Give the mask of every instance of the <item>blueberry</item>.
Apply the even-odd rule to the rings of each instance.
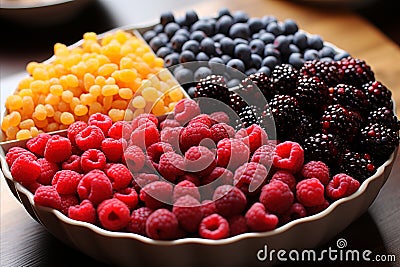
[[[280,58],[281,54],[280,55],[280,51],[279,51],[275,48],[273,44],[268,44],[265,46],[264,53],[264,57],[271,56],[273,56],[277,58]]]
[[[188,50],[194,53],[195,54],[197,54],[199,51],[199,42],[198,42],[195,40],[189,40],[185,42],[182,47],[182,51]]]
[[[230,26],[231,27],[234,23],[233,18],[229,16],[225,15],[224,15],[217,20],[216,25],[216,32],[222,33],[226,35],[229,33]]]
[[[261,34],[260,33],[260,38],[258,38],[264,42],[264,44],[266,44],[273,43],[275,39],[275,37],[272,33],[266,32]]]
[[[195,81],[199,81],[199,80],[208,76],[212,74],[211,70],[207,67],[199,67],[194,73],[194,79]]]
[[[202,42],[200,41],[203,40],[206,36],[206,35],[203,31],[197,30],[198,31],[193,31],[190,36],[190,39],[195,40],[198,42]]]
[[[207,37],[200,42],[200,50],[204,52],[208,55],[214,55],[216,51],[215,52],[215,47],[214,42],[211,38]]]
[[[327,57],[332,58],[333,58],[335,54],[335,50],[332,47],[328,46],[324,46],[320,51],[319,49],[319,54],[321,58]]]
[[[160,24],[164,26],[167,25],[167,24],[175,21],[174,14],[173,16],[172,12],[165,12],[161,14],[160,19]]]
[[[168,43],[169,42],[169,38],[166,33],[163,32],[156,35],[165,43]]]
[[[262,63],[262,59],[260,55],[256,54],[252,54],[251,57],[251,66],[257,69],[259,69],[260,68]]]
[[[186,36],[182,35],[174,35],[171,39],[172,49],[177,52],[180,52],[184,43],[189,40],[188,39]]]
[[[289,45],[290,53],[300,53],[300,49],[294,44],[291,44]]]
[[[192,61],[196,60],[195,59],[195,55],[192,51],[186,50],[181,53],[179,57],[179,61],[180,63],[184,63]]]
[[[239,59],[231,59],[227,64],[227,66],[235,69],[243,73],[245,70],[245,66],[243,62]]]
[[[164,45],[165,47],[165,43],[161,40],[161,38],[157,36],[153,38],[152,39],[149,44],[153,51],[157,52],[159,48],[163,47]]]
[[[260,37],[260,33],[255,33],[250,37],[253,39],[259,39]]]
[[[181,16],[179,18],[178,16],[175,20],[175,22],[181,26],[182,27],[186,26],[186,22],[185,17]]]
[[[318,50],[322,49],[323,45],[323,41],[321,37],[318,35],[312,35],[308,38],[307,42],[308,46],[313,49]]]
[[[224,62],[224,64],[226,64],[232,59],[231,56],[224,54],[226,55],[222,55],[221,58]]]
[[[213,27],[208,21],[204,20],[198,20],[198,21],[194,23],[191,27],[191,31],[193,32],[198,30],[202,31],[208,36],[212,36],[214,31]]]
[[[249,44],[250,49],[253,54],[257,54],[261,56],[263,55],[265,46],[263,41],[259,39],[253,39]]]
[[[207,61],[209,60],[209,56],[205,53],[203,52],[199,52],[196,56],[196,60],[199,61]]]
[[[173,22],[171,22],[166,25],[165,24],[164,31],[170,39],[174,34],[176,34],[174,33],[180,29],[180,27],[177,23]]]
[[[192,98],[194,98],[195,97],[196,89],[195,87],[190,87],[187,92],[188,92],[189,96]]]
[[[278,35],[280,36],[277,36],[274,42],[274,47],[279,50],[282,54],[288,54],[290,53],[290,49],[289,47],[290,41],[287,37],[283,35]]]
[[[222,8],[218,10],[218,18],[220,18],[225,15],[230,16],[232,16],[228,8]]]
[[[228,37],[225,37],[220,40],[221,50],[224,54],[233,55],[235,45],[233,40],[232,39]]]
[[[276,36],[280,35],[284,33],[284,30],[282,26],[279,22],[270,22],[266,27],[267,32],[269,32],[275,35]]]
[[[143,37],[146,42],[151,42],[149,41],[157,35],[157,34],[154,30],[150,30],[146,32],[143,35]]]
[[[349,53],[344,51],[344,52],[337,53],[334,57],[334,60],[337,61],[338,61],[351,55]]]
[[[239,45],[235,46],[234,52],[234,56],[239,59],[243,61],[245,63],[249,62],[251,59],[251,51],[249,46],[245,44],[237,44]]]
[[[307,49],[304,53],[304,60],[308,61],[313,60],[319,59],[319,55],[317,50],[313,49]]]
[[[271,73],[271,69],[269,67],[265,66],[261,67],[257,72],[262,73],[265,73],[268,77]]]
[[[248,14],[243,11],[235,11],[232,16],[233,16],[234,22],[237,23],[243,23],[247,22],[249,18]]]
[[[286,35],[291,34],[293,34],[297,32],[298,30],[298,26],[296,22],[294,20],[290,19],[286,19],[283,23],[284,29],[285,29],[285,33]]]
[[[229,34],[231,38],[242,38],[247,40],[250,36],[250,30],[248,25],[244,23],[237,23],[233,25],[232,25],[229,31]]]
[[[289,64],[293,65],[295,68],[300,69],[303,65],[305,61],[302,57],[301,53],[296,53],[298,52],[294,53],[293,53],[290,55],[288,60]]]
[[[175,71],[174,70],[174,75],[177,80],[180,84],[184,84],[188,83],[193,82],[193,73],[190,69],[186,68],[182,67],[184,68],[180,68]]]
[[[215,35],[211,38],[216,42],[219,42],[221,39],[225,37],[225,35],[221,33],[219,33]]]
[[[267,16],[263,16],[261,19],[264,24],[267,25],[272,22],[276,22],[278,21],[276,17],[271,15],[265,15]]]
[[[323,57],[319,59],[321,60],[319,61],[327,62],[331,62],[334,60],[330,57]]]
[[[227,87],[230,88],[238,86],[241,82],[240,79],[230,79],[227,83]]]
[[[233,40],[236,47],[238,44],[243,44],[247,45],[249,42],[246,40],[242,38],[236,38]]]
[[[156,55],[161,58],[165,58],[165,57],[173,52],[172,49],[171,49],[167,47],[160,47],[157,52]]]
[[[153,30],[158,34],[162,32],[164,28],[163,25],[159,24],[155,25],[157,26],[154,26]]]
[[[224,72],[225,68],[225,64],[223,60],[221,58],[217,57],[214,57],[209,60],[208,64],[212,72],[212,73],[217,74],[222,74]]]
[[[164,60],[165,67],[170,67],[178,64],[179,62],[179,54],[175,52],[176,53],[172,53],[166,56]]]
[[[199,20],[197,13],[193,10],[190,10],[185,13],[185,23],[187,26],[191,26],[193,24],[197,21]]]
[[[271,69],[273,69],[277,64],[278,66],[279,60],[274,56],[267,56],[263,59],[262,64],[262,66],[266,66],[270,68]]]
[[[190,38],[190,32],[186,29],[182,28],[175,32],[175,35],[182,35],[186,37],[186,38]]]
[[[248,76],[257,72],[257,69],[253,68],[249,68],[251,69],[247,69],[245,72],[246,75]]]
[[[251,33],[256,33],[260,31],[261,29],[265,28],[266,25],[263,23],[261,19],[257,18],[250,18],[247,22],[249,26]]]

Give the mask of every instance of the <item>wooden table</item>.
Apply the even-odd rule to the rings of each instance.
[[[0,46],[1,74],[1,97],[3,98],[6,90],[5,85],[15,82],[13,74],[23,71],[27,62],[44,60],[51,56],[53,43],[58,42],[70,44],[78,40],[86,30],[100,33],[115,27],[141,22],[142,18],[157,19],[162,10],[177,10],[176,14],[181,14],[188,8],[195,9],[201,15],[210,15],[221,7],[228,7],[233,10],[244,10],[252,16],[274,15],[280,20],[291,18],[295,19],[301,28],[311,33],[318,33],[326,40],[349,52],[354,56],[365,60],[373,69],[377,78],[392,90],[394,99],[400,104],[400,48],[377,29],[360,17],[345,9],[305,6],[298,2],[258,0],[222,0],[197,3],[193,0],[184,3],[189,7],[184,7],[177,1],[162,3],[158,6],[142,3],[140,7],[136,6],[129,0],[121,0],[107,1],[96,1],[85,10],[84,14],[79,15],[70,24],[33,31],[0,20],[5,38]],[[12,195],[2,177],[1,182],[1,245],[0,249],[1,259],[0,266],[71,266],[77,263],[93,266],[104,266],[83,254],[66,246],[52,236],[40,225],[30,217]],[[352,249],[369,249],[375,254],[395,254],[398,263],[379,262],[361,263],[356,265],[369,266],[400,266],[400,162],[399,157],[394,165],[391,175],[373,204],[368,211],[330,242],[319,249],[333,246],[338,238],[345,238]],[[324,265],[337,266],[348,266],[355,264],[351,262],[328,262]],[[27,38],[31,38],[29,47],[22,46]],[[398,115],[400,109],[398,103],[397,108]]]

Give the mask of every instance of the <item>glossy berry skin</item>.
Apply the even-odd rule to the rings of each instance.
[[[393,107],[393,103],[391,99],[392,95],[391,91],[384,85],[381,82],[377,81],[370,81],[366,83],[361,87],[365,94],[369,102],[371,109],[375,109],[383,107],[388,107],[386,108],[392,109]]]
[[[340,160],[339,169],[340,171],[349,175],[360,182],[362,182],[366,179],[376,173],[376,168],[370,155],[351,151],[346,151]]]
[[[282,64],[277,66],[276,66],[272,72],[270,77],[273,89],[280,94],[292,94],[296,87],[298,75],[299,75],[298,70],[297,70],[293,67],[290,65],[286,64]]]

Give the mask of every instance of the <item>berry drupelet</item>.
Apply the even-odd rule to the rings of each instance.
[[[307,76],[301,75],[298,80],[296,89],[294,91],[294,96],[298,101],[301,107],[306,110],[315,111],[317,106],[322,108],[326,105],[328,98],[329,90],[327,86],[316,76],[310,77],[312,76]],[[318,103],[318,105],[315,104]]]
[[[375,79],[374,73],[371,69],[369,65],[363,60],[351,57],[347,57],[342,59],[336,63],[338,68],[343,72],[343,82],[348,84],[357,85],[361,85],[370,81],[374,81]]]
[[[364,111],[368,110],[369,104],[366,96],[362,90],[354,86],[347,84],[339,84],[334,87],[330,87],[329,91],[332,103],[336,104],[340,104],[349,109],[353,110]]]
[[[384,107],[393,108],[393,103],[391,99],[392,95],[391,91],[387,89],[387,87],[380,82],[378,81],[370,81],[364,84],[363,84],[361,88],[367,97],[371,109],[375,109],[380,107]]]
[[[317,77],[327,85],[330,86],[334,86],[342,81],[343,73],[336,65],[336,63],[332,62],[328,62],[316,60],[311,60],[313,61],[306,61],[303,66],[300,70],[301,75],[315,76]]]
[[[362,182],[366,179],[371,176],[376,172],[376,168],[372,160],[370,155],[366,153],[365,154],[347,150],[343,155],[339,161],[339,169],[341,173],[345,173],[350,176],[356,179],[360,182]]]
[[[280,64],[282,65],[277,65],[272,72],[270,77],[271,85],[272,90],[277,93],[282,94],[287,94],[291,95],[297,86],[297,79],[299,75],[299,73],[297,69],[296,69],[292,66],[288,64]]]
[[[391,108],[385,107],[381,107],[371,111],[370,112],[367,117],[367,121],[370,123],[379,123],[384,125],[396,131],[400,130],[400,122],[396,116]]]

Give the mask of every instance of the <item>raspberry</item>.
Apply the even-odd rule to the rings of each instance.
[[[174,112],[174,118],[182,125],[183,125],[193,118],[201,113],[199,105],[193,100],[184,98],[186,99],[182,99],[175,105]]]
[[[221,216],[217,214],[213,214],[204,218],[201,222],[199,228],[199,235],[204,238],[216,240],[226,238],[229,236],[230,229],[229,228],[229,224],[227,220]]]
[[[100,149],[102,144],[102,142],[105,138],[104,134],[100,128],[94,125],[92,125],[87,127],[78,133],[75,137],[75,141],[77,145],[81,150],[85,151],[89,149]]]
[[[118,139],[122,138],[129,137],[133,129],[130,123],[125,121],[118,121],[114,123],[113,124],[108,131],[108,134],[107,134],[109,138]]]
[[[211,172],[216,166],[216,162],[214,153],[206,147],[202,146],[193,146],[186,151],[184,159],[185,165],[185,170],[189,172],[194,173],[201,177],[205,176],[211,173]]]
[[[9,167],[11,167],[14,162],[19,156],[24,155],[29,156],[31,160],[37,160],[37,158],[33,153],[29,151],[24,148],[16,146],[17,147],[11,147],[8,151],[6,155],[6,161]]]
[[[128,207],[121,201],[115,198],[111,199],[107,199],[100,203],[97,208],[97,212],[100,223],[105,229],[115,231],[121,230],[127,226],[130,220],[130,212]]]
[[[184,152],[193,146],[197,146],[201,143],[203,139],[210,139],[211,141],[211,132],[208,126],[202,123],[196,122],[198,123],[195,123],[191,124],[183,129],[180,133],[179,141],[181,150],[182,151]]]
[[[253,195],[257,194],[260,190],[262,185],[264,184],[268,174],[268,170],[266,169],[264,165],[253,162],[249,162],[251,163],[246,163],[236,169],[234,176],[234,185],[247,195]]]
[[[125,165],[121,164],[113,164],[108,170],[107,168],[106,174],[110,180],[112,184],[113,189],[116,190],[120,190],[125,188],[129,186],[133,178],[131,173],[130,171]]]
[[[86,122],[82,121],[76,121],[69,126],[67,130],[67,135],[68,139],[72,142],[70,143],[74,145],[76,144],[75,138],[76,140],[76,135],[82,131],[88,126]]]
[[[156,169],[158,169],[158,165],[161,155],[167,152],[173,152],[174,150],[170,143],[162,142],[158,142],[149,146],[146,150],[146,151],[148,158]]]
[[[112,197],[112,187],[111,182],[106,175],[102,171],[98,170],[92,170],[83,176],[78,185],[77,190],[80,199],[82,200],[86,199],[90,200],[93,205],[96,206],[104,200]]]
[[[307,212],[305,208],[302,204],[298,203],[293,203],[289,209],[283,214],[280,217],[280,222],[281,224],[285,224],[296,219],[301,218],[307,216]]]
[[[180,155],[174,152],[168,152],[161,155],[159,163],[158,168],[159,173],[166,179],[169,181],[174,182],[177,178],[179,176],[184,174],[184,171],[185,167],[184,158]]]
[[[160,123],[160,129],[163,129],[167,127],[171,127],[172,128],[181,126],[180,125],[180,124],[177,120],[173,119],[166,119]]]
[[[274,213],[281,214],[288,210],[292,204],[294,199],[294,196],[288,185],[283,182],[275,180],[267,184],[262,188],[259,200],[266,208],[268,210]]]
[[[186,173],[183,175],[178,177],[176,181],[178,183],[184,181],[188,181],[192,183],[196,186],[200,186],[200,177],[197,176],[193,174],[187,173]]]
[[[244,129],[244,128],[240,130],[236,133],[235,138],[241,139],[244,143],[248,145],[251,153],[255,152],[259,147],[266,144],[268,138],[267,134],[264,129],[262,129],[259,125],[255,124],[254,124]]]
[[[76,195],[74,194],[72,195],[60,195],[61,199],[61,206],[60,210],[63,214],[67,215],[68,213],[69,207],[74,206],[79,204],[79,201]]]
[[[329,183],[326,188],[326,194],[330,199],[335,200],[345,197],[349,196],[355,192],[360,187],[360,183],[357,180],[346,174],[340,173],[341,174],[336,174]]]
[[[42,133],[37,136],[27,141],[26,146],[31,152],[39,156],[43,157],[44,155],[44,153],[47,142],[51,137],[52,136],[46,133]]]
[[[177,199],[173,206],[172,211],[175,215],[178,221],[181,228],[185,231],[189,233],[193,233],[197,232],[200,223],[203,217],[201,206],[200,202],[196,199],[189,195],[185,195]]]
[[[181,127],[177,127],[173,128],[167,127],[168,128],[164,128],[160,133],[161,137],[161,141],[167,143],[171,144],[171,145],[175,151],[178,151],[179,149],[179,138],[181,131],[185,128]]]
[[[222,123],[229,124],[230,120],[229,116],[224,112],[220,111],[218,111],[210,114],[210,118],[217,122],[218,123]]]
[[[134,145],[138,146],[142,148],[146,148],[153,144],[158,142],[161,141],[159,132],[156,125],[152,123],[148,123],[146,124],[142,124],[137,127],[132,133],[130,137],[131,143],[133,145]]]
[[[322,183],[316,178],[309,178],[301,181],[296,185],[296,195],[297,199],[300,203],[306,207],[318,206],[323,204],[325,200],[324,195],[324,187]]]
[[[23,154],[18,157],[14,162],[11,167],[11,174],[14,180],[18,182],[23,185],[28,185],[34,183],[40,176],[41,166],[36,160],[32,160],[31,156],[25,155]]]
[[[71,155],[70,158],[62,163],[62,169],[65,170],[71,170],[79,173],[83,173],[83,171],[81,165],[81,157],[77,155]]]
[[[63,170],[59,171],[55,174],[51,183],[55,188],[59,194],[76,194],[77,192],[77,187],[81,178],[81,174],[80,174],[74,171],[68,170]]]
[[[146,236],[146,221],[153,211],[150,208],[146,207],[141,207],[137,209],[132,211],[129,223],[128,224],[126,229],[129,233],[130,232]]]
[[[44,153],[44,157],[49,161],[59,163],[57,162],[62,162],[66,160],[71,156],[72,152],[72,148],[70,140],[68,138],[62,137],[58,135],[53,135],[47,142]]]
[[[297,183],[296,179],[292,173],[284,170],[279,170],[275,172],[271,178],[270,182],[275,181],[280,181],[288,185],[288,186],[292,192],[294,192],[296,188],[296,183]]]
[[[201,187],[201,193],[203,197],[203,199],[208,198],[212,198],[213,192],[214,194],[214,189],[221,185],[233,185],[233,173],[229,170],[221,167],[217,167],[207,176],[202,178],[201,184],[206,186]]]
[[[276,145],[273,158],[273,165],[279,169],[282,169],[290,171],[293,173],[295,173],[301,169],[303,165],[304,161],[304,152],[301,146],[297,143],[288,141]]]
[[[149,173],[140,173],[138,174],[134,174],[133,180],[132,182],[133,186],[138,193],[145,185],[146,185],[152,182],[159,181],[159,176],[155,174]]]
[[[206,217],[213,214],[217,212],[216,210],[215,203],[214,201],[208,200],[203,200],[201,204],[201,209],[204,217]]]
[[[301,175],[304,179],[313,178],[317,178],[322,184],[326,186],[328,184],[330,177],[330,173],[329,168],[324,162],[320,161],[310,161],[304,165],[301,171]]]
[[[61,209],[61,197],[53,186],[41,186],[35,191],[34,198],[34,203],[37,205],[53,208],[59,210]]]
[[[95,149],[90,149],[86,151],[81,155],[81,166],[84,172],[88,172],[95,169],[102,170],[104,170],[106,163],[106,158],[103,152],[99,150]]]
[[[197,200],[200,201],[200,195],[199,190],[194,183],[191,182],[187,180],[185,180],[180,182],[174,187],[173,192],[173,201],[174,203],[181,197],[188,195]]]
[[[151,214],[148,218],[146,222],[146,233],[150,238],[158,240],[169,240],[174,239],[178,236],[178,232],[179,224],[177,219],[175,215],[170,211],[166,209],[158,209]]]
[[[109,162],[120,162],[122,158],[123,152],[123,145],[125,141],[124,139],[120,138],[121,139],[105,138],[102,142],[101,148]]]
[[[33,183],[25,185],[24,185],[33,195],[37,189],[42,186],[41,184],[37,182],[33,182]]]
[[[217,147],[217,165],[223,167],[234,170],[234,169],[248,161],[250,153],[249,147],[242,141],[238,139],[226,138],[218,142]]]
[[[85,199],[78,205],[73,206],[69,207],[68,212],[68,217],[75,220],[95,224],[96,222],[97,217],[96,215],[96,211],[93,205],[89,200]]]
[[[217,123],[210,127],[211,134],[211,138],[215,143],[216,144],[221,140],[225,138],[233,138],[235,135],[235,131],[233,127],[225,123]]]
[[[253,154],[251,160],[251,162],[256,162],[262,164],[269,170],[272,165],[274,152],[275,148],[275,144],[271,142],[268,142],[268,143],[259,147]]]
[[[55,163],[49,161],[44,158],[40,158],[36,161],[39,163],[40,167],[40,176],[35,180],[38,182],[43,185],[51,185],[51,182],[55,174],[59,169],[58,165]]]
[[[278,218],[276,215],[268,213],[268,211],[267,211],[262,203],[256,202],[250,208],[246,213],[245,216],[248,228],[252,231],[258,232],[262,232],[271,230],[275,229],[278,223]]]
[[[217,122],[213,120],[212,120],[210,116],[207,114],[202,114],[198,115],[189,121],[187,126],[188,126],[195,123],[202,123],[206,125],[209,128]]]
[[[131,171],[136,172],[140,171],[144,166],[145,162],[145,156],[141,148],[137,146],[133,145],[129,145],[124,152],[124,162],[125,160],[127,166]]]
[[[235,236],[244,233],[248,231],[248,229],[245,217],[242,215],[237,215],[228,219],[230,232],[230,236]]]
[[[138,204],[139,198],[137,193],[134,188],[128,187],[114,193],[114,198],[116,198],[118,199],[127,205],[130,210],[134,209]]]
[[[154,124],[156,127],[158,124],[158,120],[156,116],[152,114],[147,113],[143,113],[134,118],[131,123],[132,129],[134,130],[139,127],[143,125],[147,125]]]
[[[169,183],[162,181],[156,181],[145,185],[140,191],[140,196],[139,194],[140,199],[144,202],[146,206],[154,210],[155,210],[164,206],[167,204],[171,203],[173,192],[173,186]]]
[[[215,202],[216,209],[218,213],[225,217],[230,217],[242,213],[247,205],[247,201],[246,197],[242,191],[235,187],[230,185],[222,185],[217,187],[214,193],[213,198]]]
[[[88,125],[91,126],[93,125],[99,127],[102,131],[105,137],[106,135],[107,137],[108,132],[112,125],[112,120],[109,116],[99,113],[95,113],[90,116],[88,120]]]
[[[315,206],[309,207],[305,207],[306,209],[307,215],[310,216],[318,213],[324,210],[328,207],[329,207],[330,204],[326,199],[323,204]]]

